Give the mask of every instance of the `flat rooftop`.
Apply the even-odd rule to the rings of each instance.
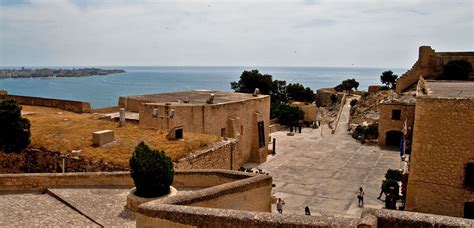
[[[433,97],[456,98],[474,98],[474,81],[450,81],[430,80],[426,80],[426,87],[428,90],[428,96]]]
[[[214,94],[214,99],[213,104],[226,103],[237,102],[255,99],[258,99],[269,95],[264,95],[254,96],[248,93],[243,93],[229,92],[210,90],[194,90],[190,91],[186,91],[167,93],[152,94],[129,96],[125,96],[130,99],[141,100],[145,101],[149,103],[165,103],[169,102],[178,103],[184,103],[188,100],[187,104],[206,104],[206,102],[209,98],[210,94]]]
[[[123,167],[128,167],[128,161],[137,144],[143,141],[153,149],[164,150],[173,160],[177,160],[196,150],[202,149],[220,140],[218,136],[185,132],[184,136],[184,140],[169,140],[166,138],[168,131],[155,130],[139,128],[136,124],[128,123],[123,127],[118,127],[118,123],[99,119],[100,116],[88,113],[80,114],[75,113],[53,108],[34,106],[28,106],[22,105],[22,116],[29,119],[31,123],[31,142],[30,146],[34,148],[45,148],[51,151],[56,151],[73,156],[80,156],[95,161],[102,160],[106,162],[110,162]],[[92,133],[101,130],[114,130],[115,137],[115,141],[99,147],[92,146]]]

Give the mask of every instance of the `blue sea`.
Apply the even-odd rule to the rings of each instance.
[[[332,67],[123,67],[118,66],[114,67],[98,67],[104,69],[125,69],[127,73],[102,76],[96,76],[72,78],[33,78],[11,79],[0,79],[0,89],[7,89],[10,94],[85,101],[91,102],[93,108],[113,106],[117,104],[119,96],[134,95],[199,89],[231,91],[230,82],[239,80],[242,71],[256,69],[263,73],[272,75],[273,79],[284,80],[288,83],[300,83],[315,90],[319,88],[334,87],[343,80],[350,78],[354,78],[360,83],[359,90],[367,90],[368,85],[380,84],[380,76],[384,70],[391,70],[396,74],[401,75],[407,69],[395,68],[366,68]]]

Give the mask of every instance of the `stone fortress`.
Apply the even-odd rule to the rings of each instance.
[[[194,91],[121,97],[118,106],[90,111],[89,103],[18,97],[18,101],[24,104],[54,107],[79,112],[95,112],[111,113],[123,108],[129,113],[128,117],[137,121],[141,129],[169,130],[169,140],[179,139],[188,132],[216,135],[225,139],[214,144],[212,149],[194,152],[176,162],[178,169],[173,184],[181,193],[163,200],[153,201],[140,205],[136,214],[124,209],[126,193],[133,184],[129,172],[105,172],[22,174],[0,174],[0,204],[9,209],[2,212],[0,226],[107,226],[170,227],[474,227],[474,221],[457,217],[469,217],[473,207],[473,150],[472,138],[474,126],[473,100],[474,82],[441,82],[420,80],[419,74],[412,83],[413,69],[400,79],[401,90],[417,87],[415,91],[400,100],[395,100],[381,106],[379,145],[396,144],[401,134],[392,132],[401,131],[405,118],[413,133],[413,149],[410,159],[410,175],[407,194],[406,211],[365,208],[358,218],[353,216],[276,214],[271,211],[276,199],[272,196],[275,180],[270,175],[233,171],[248,162],[265,162],[268,154],[269,115],[270,97],[264,95],[231,93],[215,91]],[[359,149],[351,155],[353,168],[362,163],[356,159],[374,159],[368,156],[379,152],[364,144],[364,150],[370,150],[372,154],[362,154]],[[430,66],[438,64],[438,60],[419,61],[413,66],[421,72],[429,72]],[[359,174],[345,170],[327,178],[337,178],[340,192],[346,187],[345,183],[340,183],[343,177]],[[306,148],[306,157],[292,157],[277,166],[285,165],[295,159],[309,160],[309,153],[322,154],[319,148]],[[339,118],[346,118],[349,108],[344,95],[340,95],[341,104]],[[338,133],[332,141],[337,141],[346,136],[344,126],[336,126]],[[290,180],[299,173],[298,167],[290,167],[291,172],[280,175]],[[302,187],[299,192],[306,194],[305,184],[290,184]],[[428,59],[435,59],[440,56],[433,50]],[[330,146],[330,155],[342,145]],[[309,140],[326,143],[312,135]],[[312,202],[329,196],[319,194]],[[329,166],[338,166],[340,160],[336,159]],[[273,161],[278,160],[278,154],[267,160]],[[353,144],[342,142],[343,149]],[[316,183],[320,189],[328,183]],[[372,189],[367,189],[367,196],[374,193]],[[348,157],[343,153],[338,153],[337,157]],[[447,52],[440,55],[454,57]],[[325,100],[330,101],[331,97],[327,95]],[[324,165],[324,160],[317,161]],[[322,172],[318,175],[328,175]]]

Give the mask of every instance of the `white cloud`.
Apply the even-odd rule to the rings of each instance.
[[[0,66],[15,65],[258,65],[313,66],[369,66],[409,67],[416,61],[418,46],[427,44],[438,50],[473,50],[473,3],[469,1],[357,1],[239,1],[149,1],[33,0],[28,3],[13,5],[9,4],[0,6]]]

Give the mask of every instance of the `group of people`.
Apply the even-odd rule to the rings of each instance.
[[[358,205],[359,207],[363,207],[364,203],[364,191],[362,187],[360,187],[359,190],[357,197],[358,201]],[[280,198],[278,198],[277,205],[276,205],[278,213],[282,214],[283,212],[283,205],[286,203]],[[311,215],[310,210],[308,206],[306,206],[305,209],[305,215]],[[379,198],[380,200],[380,197]]]

